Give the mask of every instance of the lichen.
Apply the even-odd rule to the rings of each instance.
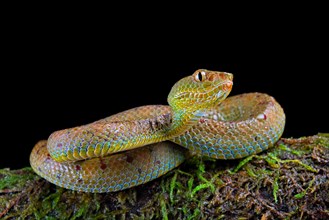
[[[4,169],[0,170],[0,219],[161,219],[306,219],[329,219],[329,134],[320,134],[314,136],[295,139],[282,139],[271,149],[260,154],[251,156],[245,159],[225,161],[194,156],[189,159],[181,166],[158,179],[137,187],[118,192],[98,194],[77,192],[58,187],[37,176],[30,168],[15,170]]]

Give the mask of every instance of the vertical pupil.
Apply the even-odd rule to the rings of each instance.
[[[198,76],[199,81],[202,81],[202,75],[199,71]]]

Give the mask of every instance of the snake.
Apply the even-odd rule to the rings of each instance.
[[[285,114],[279,103],[270,95],[258,92],[241,94],[228,97],[233,85],[233,73],[199,69],[192,74],[181,79],[174,84],[168,96],[168,105],[147,105],[133,108],[94,122],[84,125],[53,132],[47,140],[39,141],[34,147],[30,155],[30,163],[32,168],[38,175],[52,183],[61,187],[73,190],[85,192],[102,193],[119,191],[149,182],[167,173],[181,164],[192,155],[198,155],[225,160],[242,158],[259,153],[273,146],[279,139],[283,133],[285,125]]]

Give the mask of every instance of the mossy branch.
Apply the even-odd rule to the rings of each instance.
[[[31,168],[25,168],[18,170],[0,169],[0,219],[251,219],[329,219],[329,134],[319,134],[314,136],[295,139],[281,139],[275,147],[261,154],[251,156],[245,159],[228,161],[194,157],[190,159],[177,169],[154,181],[134,188],[119,192],[102,194],[84,193],[68,190],[58,187],[35,175]]]

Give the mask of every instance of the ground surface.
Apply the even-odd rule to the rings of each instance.
[[[296,139],[281,139],[275,147],[261,154],[241,160],[228,161],[194,157],[187,161],[177,169],[154,181],[128,190],[113,193],[97,194],[76,192],[58,187],[37,176],[29,167],[18,170],[0,169],[0,219],[161,219],[329,219],[329,134],[318,134],[318,135]]]

